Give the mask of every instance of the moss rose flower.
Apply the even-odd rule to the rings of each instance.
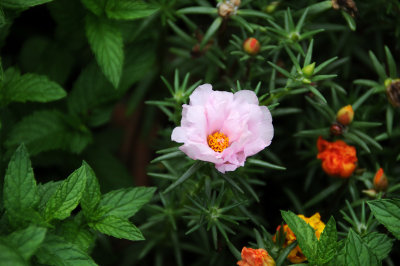
[[[213,91],[211,84],[205,84],[198,87],[191,95],[189,105],[184,104],[182,114],[181,126],[174,129],[171,138],[172,140],[184,144],[179,148],[192,159],[206,161],[214,163],[217,170],[223,173],[227,171],[234,171],[238,166],[243,166],[247,157],[255,154],[269,146],[273,137],[274,130],[272,124],[272,117],[267,107],[263,106],[259,106],[258,98],[253,91],[243,90],[233,93],[221,91]]]
[[[242,260],[237,262],[237,265],[242,266],[275,266],[276,264],[273,258],[269,255],[267,251],[263,249],[255,249],[243,247],[243,248],[241,252],[241,256]]]
[[[355,147],[348,145],[343,141],[339,140],[332,142],[327,141],[319,137],[317,143],[318,153],[317,158],[322,160],[322,167],[325,172],[329,175],[343,178],[347,178],[351,176],[356,168],[356,164],[358,160],[356,155],[356,151]]]

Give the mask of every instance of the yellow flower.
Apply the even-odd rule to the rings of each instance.
[[[301,214],[297,216],[302,219],[313,228],[314,228],[317,239],[319,240],[320,236],[323,231],[325,227],[325,224],[321,221],[321,217],[319,213],[317,212],[312,216],[308,218]],[[299,246],[297,245],[289,254],[287,258],[290,262],[295,263],[301,263],[307,260],[307,259],[302,252]],[[283,246],[284,247],[288,246],[296,240],[296,237],[292,230],[289,228],[287,224],[286,223],[283,227],[283,232],[287,233],[286,234],[286,237],[285,242]],[[279,231],[281,226],[278,226],[277,231],[278,232]],[[276,234],[273,238],[274,242],[276,238]]]

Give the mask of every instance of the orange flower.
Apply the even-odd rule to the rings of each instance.
[[[242,260],[237,262],[237,265],[242,266],[274,266],[276,265],[274,259],[270,256],[266,250],[262,249],[255,249],[243,247],[241,254]]]
[[[314,228],[317,239],[319,239],[321,234],[323,231],[325,227],[325,225],[321,220],[320,214],[318,212],[309,218],[308,218],[303,215],[297,215],[302,219],[313,228]],[[306,261],[307,259],[302,252],[299,246],[298,245],[293,249],[292,249],[287,258],[293,263],[300,263]],[[296,237],[292,230],[289,228],[287,224],[286,223],[283,227],[283,232],[287,233],[286,234],[285,241],[283,247],[286,247],[292,243],[296,240]],[[277,226],[277,232],[279,231],[281,226]],[[273,238],[274,242],[276,238],[276,233]]]
[[[373,184],[376,191],[386,191],[386,190],[388,186],[388,181],[386,176],[382,168],[380,168],[376,173],[373,180]]]
[[[317,147],[319,152],[317,158],[322,160],[322,168],[328,175],[341,177],[342,178],[347,178],[351,176],[354,171],[356,167],[356,163],[358,160],[356,155],[356,151],[355,147],[348,145],[343,141],[339,140],[332,142],[327,141],[319,137],[317,143]]]

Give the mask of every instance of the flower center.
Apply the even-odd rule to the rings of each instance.
[[[211,134],[207,137],[207,141],[210,148],[217,152],[221,152],[229,146],[229,138],[224,134],[217,131],[216,133]]]

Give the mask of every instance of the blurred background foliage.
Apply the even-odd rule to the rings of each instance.
[[[289,210],[309,216],[318,211],[326,223],[332,214],[342,226],[337,228],[344,233],[360,224],[345,212],[361,212],[368,197],[361,190],[372,189],[372,179],[379,166],[384,169],[390,184],[386,197],[398,196],[400,145],[399,107],[389,103],[385,92],[389,84],[398,77],[396,63],[400,56],[400,3],[395,0],[376,0],[356,1],[357,8],[345,3],[354,1],[336,1],[343,6],[338,9],[333,8],[333,1],[250,1],[243,0],[238,7],[227,12],[221,12],[222,1],[152,0],[148,1],[36,0],[3,0],[0,4],[0,46],[1,50],[0,95],[0,176],[4,176],[5,168],[16,147],[23,142],[27,147],[39,182],[61,179],[86,160],[98,177],[102,192],[134,185],[151,185],[159,188],[152,202],[134,217],[147,241],[133,243],[126,241],[100,237],[91,256],[101,265],[231,265],[235,263],[237,250],[255,240],[253,228],[267,240],[282,222],[280,210]],[[171,130],[180,123],[182,103],[188,103],[189,94],[201,83],[211,83],[216,90],[256,90],[261,104],[267,105],[272,112],[275,134],[272,145],[246,162],[246,166],[228,174],[219,174],[212,166],[187,159],[170,140]],[[357,149],[358,167],[353,177],[344,180],[327,176],[322,170],[317,156],[317,137],[343,139]],[[342,129],[341,136],[333,136],[330,131],[337,111],[350,103],[355,111],[354,122]],[[250,36],[260,41],[260,51],[254,55],[247,53],[241,44]],[[390,266],[398,258],[399,244],[395,241],[394,250],[385,261]],[[23,94],[27,87],[33,88],[33,95]],[[175,186],[177,180],[186,181]]]

